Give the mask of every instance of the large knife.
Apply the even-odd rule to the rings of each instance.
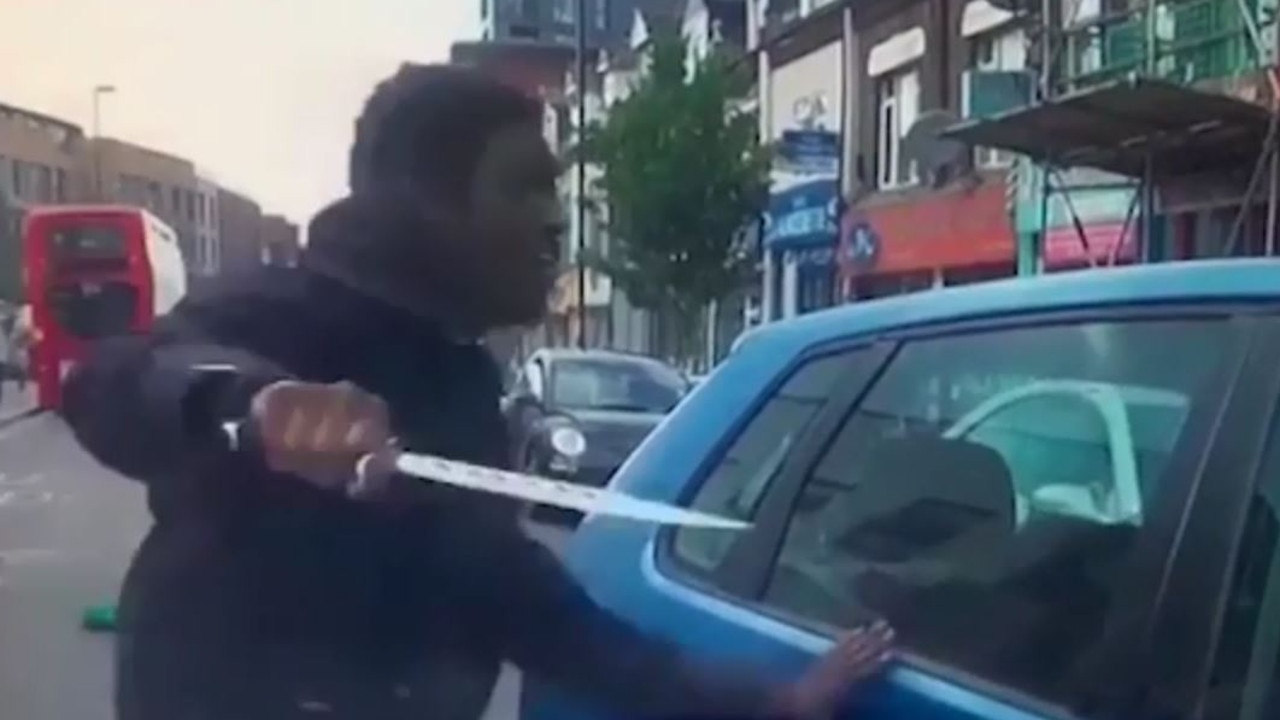
[[[357,487],[369,484],[373,475],[391,471],[426,482],[444,484],[469,490],[515,498],[536,504],[574,510],[590,515],[608,516],[666,525],[733,530],[747,529],[750,525],[744,521],[634,497],[623,493],[525,474],[507,471],[451,460],[436,456],[389,449],[385,454],[363,456],[353,470],[352,485]],[[241,447],[246,426],[241,423],[227,423],[224,429],[234,446]]]

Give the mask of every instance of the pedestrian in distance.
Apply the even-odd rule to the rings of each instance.
[[[396,440],[409,449],[502,468],[512,453],[500,409],[501,372],[478,340],[491,330],[534,323],[542,316],[557,272],[563,221],[556,191],[557,163],[541,135],[541,103],[477,72],[449,66],[405,66],[374,91],[358,121],[350,161],[350,194],[313,218],[303,258],[296,268],[272,268],[184,301],[148,334],[104,340],[68,377],[62,410],[80,442],[102,463],[145,484],[154,521],[125,578],[118,615],[117,706],[120,720],[270,720],[316,716],[357,720],[476,720],[482,713],[504,660],[610,714],[634,717],[824,717],[852,687],[883,668],[893,635],[881,624],[850,634],[795,682],[773,682],[746,669],[718,667],[686,656],[667,640],[646,635],[595,603],[545,547],[526,536],[516,521],[518,504],[492,496],[390,478],[368,485],[352,483],[356,460]],[[246,417],[252,430],[250,447],[232,447],[219,429]]]

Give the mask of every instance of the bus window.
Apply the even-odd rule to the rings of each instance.
[[[57,286],[50,289],[49,300],[55,322],[61,330],[79,340],[92,340],[127,333],[134,327],[141,294],[138,288],[127,282],[103,282],[83,281]]]
[[[55,266],[72,268],[81,263],[91,263],[97,261],[128,261],[128,245],[125,234],[122,229],[113,225],[98,224],[96,225],[81,225],[56,229],[50,233],[49,252]]]

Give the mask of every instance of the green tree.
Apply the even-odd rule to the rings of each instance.
[[[603,172],[596,188],[607,200],[608,254],[590,256],[587,261],[614,281],[636,306],[672,314],[682,340],[678,352],[688,358],[704,308],[741,288],[755,262],[754,251],[745,243],[748,228],[754,226],[767,197],[770,160],[768,149],[759,144],[756,115],[741,106],[752,82],[742,66],[717,53],[688,70],[685,43],[676,34],[657,37],[649,55],[649,67],[629,96],[611,107],[605,121],[588,128],[584,145],[585,157]]]

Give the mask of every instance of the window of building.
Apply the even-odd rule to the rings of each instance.
[[[575,11],[575,3],[581,0],[553,0],[552,10],[553,14],[553,19],[556,23],[572,25],[576,24]]]
[[[53,171],[53,201],[61,203],[69,201],[69,189],[67,185],[68,180],[66,171],[62,168],[55,168]]]
[[[972,55],[971,66],[973,70],[993,72],[1026,70],[1027,46],[1025,32],[1019,28],[1010,29],[1003,28],[976,36],[972,40]],[[1009,167],[1016,156],[1012,153],[992,148],[979,147],[975,149],[975,162],[978,167],[990,168]]]
[[[801,0],[772,0],[765,5],[765,19],[767,25],[784,25],[800,18],[802,13]]]
[[[595,0],[594,19],[595,26],[597,30],[602,31],[606,30],[608,26],[608,0]]]
[[[174,186],[171,190],[170,206],[169,210],[174,218],[182,217],[182,198],[181,189]]]
[[[11,189],[14,197],[20,199],[27,199],[27,196],[30,191],[28,187],[26,163],[17,159],[13,159],[10,164],[11,166]]]
[[[214,234],[209,236],[210,248],[210,273],[215,275],[219,273],[221,269],[221,247],[218,235]]]
[[[38,202],[45,203],[53,202],[55,198],[54,191],[54,184],[52,168],[44,165],[34,165],[35,177],[34,200]]]
[[[877,79],[875,86],[877,115],[876,120],[877,144],[877,182],[880,189],[890,189],[912,184],[918,181],[918,172],[916,160],[906,157],[902,151],[902,140],[915,122],[919,114],[920,91],[919,71],[914,68],[887,74]]]

